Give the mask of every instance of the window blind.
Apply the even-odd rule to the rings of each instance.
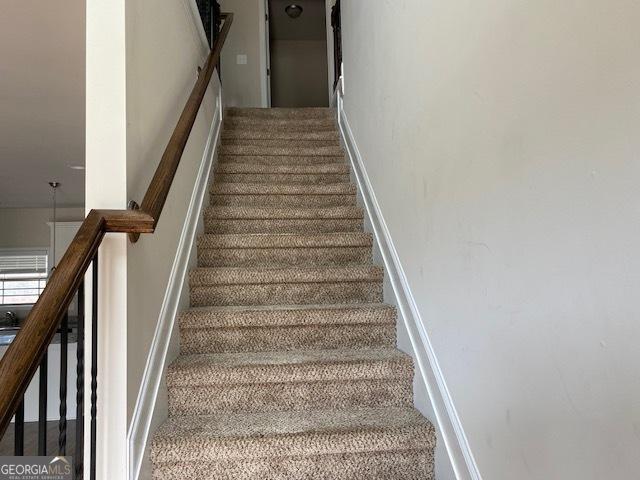
[[[26,251],[22,250],[14,251],[0,251],[0,305],[17,305],[34,304],[45,287],[48,273],[48,255],[46,250]]]
[[[47,255],[45,251],[44,253],[22,254],[4,254],[0,253],[0,274],[27,273],[47,273]]]

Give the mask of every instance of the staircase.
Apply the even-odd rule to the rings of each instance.
[[[191,309],[180,314],[181,356],[168,368],[169,418],[155,433],[151,451],[154,479],[279,480],[304,479],[314,480],[433,479],[435,438],[434,427],[413,408],[412,392],[413,368],[412,359],[395,348],[396,310],[382,303],[383,269],[372,264],[372,236],[363,231],[363,212],[358,206],[331,109],[228,109],[211,192],[211,205],[204,213],[206,232],[198,241],[198,268],[189,273]]]

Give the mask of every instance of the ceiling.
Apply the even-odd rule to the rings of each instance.
[[[51,190],[47,182],[55,180],[62,184],[58,192],[59,204],[65,206],[82,206],[84,202],[84,171],[72,169],[68,166],[84,166],[85,112],[85,0],[66,0],[62,2],[47,2],[40,0],[0,0],[0,208],[13,207],[43,207],[51,204]]]
[[[282,40],[326,40],[326,13],[325,0],[269,0],[270,28],[270,35],[271,39]],[[285,12],[285,7],[292,4],[300,5],[303,9],[302,15],[296,19],[291,19]]]

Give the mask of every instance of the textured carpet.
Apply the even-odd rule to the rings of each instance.
[[[180,314],[181,356],[169,366],[166,376],[169,398],[169,419],[155,433],[150,454],[155,479],[260,480],[433,480],[435,436],[434,427],[412,407],[414,367],[411,358],[395,348],[396,309],[382,303],[383,270],[372,263],[372,237],[363,230],[363,211],[358,207],[331,109],[227,109],[219,161],[210,190],[212,204],[204,211],[205,234],[198,239],[198,267],[189,273],[191,308]]]

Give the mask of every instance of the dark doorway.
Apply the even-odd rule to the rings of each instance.
[[[276,107],[325,107],[329,106],[328,88],[326,6],[324,0],[302,0],[294,2],[290,0],[269,0],[269,29],[271,106]]]

